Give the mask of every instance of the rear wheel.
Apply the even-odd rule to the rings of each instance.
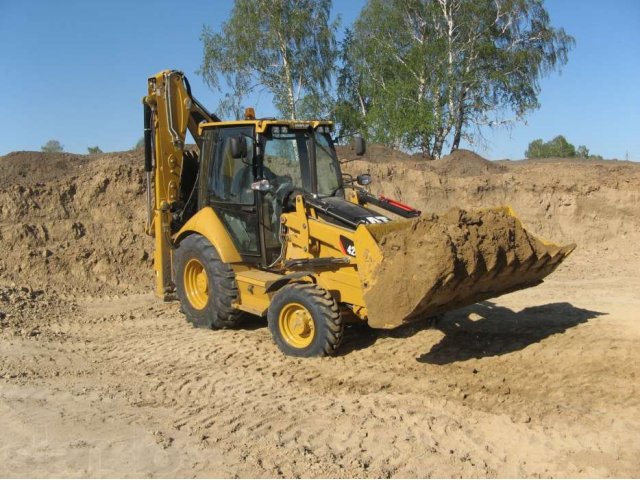
[[[281,351],[287,355],[303,357],[324,356],[334,354],[341,342],[344,331],[344,326],[339,311],[337,303],[330,293],[312,284],[293,284],[284,287],[275,295],[268,310],[268,322],[271,333],[275,342]]]
[[[185,314],[188,321],[197,327],[214,328],[228,328],[236,326],[240,319],[241,312],[232,306],[238,299],[239,295],[234,272],[228,264],[222,262],[217,251],[205,237],[195,234],[183,239],[175,253],[175,268],[176,290],[181,303],[182,310]]]

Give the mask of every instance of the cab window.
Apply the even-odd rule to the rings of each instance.
[[[337,192],[341,185],[337,159],[334,158],[333,149],[328,135],[322,134],[315,134],[316,148],[316,159],[317,181],[317,193],[322,196],[328,196],[333,195]]]
[[[254,168],[253,155],[254,149],[251,128],[238,127],[221,130],[216,147],[215,158],[219,160],[213,163],[210,179],[209,191],[213,201],[232,203],[236,204],[249,205],[254,203],[254,194],[251,188],[251,184],[254,180]],[[233,158],[231,154],[230,137],[243,135],[247,143],[247,153],[245,157]]]

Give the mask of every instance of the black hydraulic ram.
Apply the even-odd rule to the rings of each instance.
[[[355,229],[361,223],[363,223],[362,219],[355,217],[350,217],[346,215],[338,208],[316,197],[309,195],[305,195],[304,200],[306,204],[327,215],[341,222],[346,224]]]
[[[291,259],[284,262],[286,269],[309,268],[321,268],[334,267],[338,265],[346,265],[350,264],[350,259],[347,257],[332,257],[328,258],[295,259]]]
[[[145,102],[143,103],[144,113],[144,155],[145,153],[144,165],[146,181],[147,205],[147,228],[151,229],[153,202],[153,197],[151,181],[151,173],[153,169],[153,149],[152,126],[151,128],[152,112],[151,107]]]
[[[362,189],[358,189],[357,192],[359,201],[371,204],[398,215],[404,218],[414,218],[420,216],[421,212],[411,207],[389,198],[383,196],[377,197]]]

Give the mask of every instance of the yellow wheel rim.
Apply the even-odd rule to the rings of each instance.
[[[284,340],[291,346],[295,348],[307,348],[312,342],[315,335],[315,326],[311,314],[307,308],[298,303],[289,303],[282,308],[279,315],[279,329]]]
[[[206,272],[203,265],[198,259],[192,258],[186,263],[184,270],[184,284],[186,296],[189,302],[195,309],[200,310],[204,309],[208,302],[208,280]]]

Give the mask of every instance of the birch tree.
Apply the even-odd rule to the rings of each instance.
[[[417,149],[430,158],[440,157],[446,143],[454,151],[463,139],[472,140],[480,127],[504,125],[524,119],[527,113],[539,107],[540,79],[565,64],[574,41],[562,28],[554,28],[541,0],[369,0],[353,26],[353,33],[343,57],[353,60],[342,67],[343,84],[355,84],[357,88],[338,93],[338,101],[352,105],[351,114],[358,113],[357,123],[345,115],[338,119],[347,130],[350,122],[363,124],[375,140],[409,149]],[[366,101],[361,102],[353,95],[354,90]],[[338,116],[346,109],[337,110]]]
[[[337,28],[337,20],[330,21],[331,0],[236,0],[229,19],[222,26],[219,33],[205,26],[201,36],[204,52],[200,74],[212,88],[227,92],[220,106],[221,113],[240,117],[243,99],[252,92],[265,90],[273,94],[274,104],[285,117],[297,118],[300,105],[302,101],[308,110],[323,104],[323,98],[328,95],[336,50],[335,32]]]

